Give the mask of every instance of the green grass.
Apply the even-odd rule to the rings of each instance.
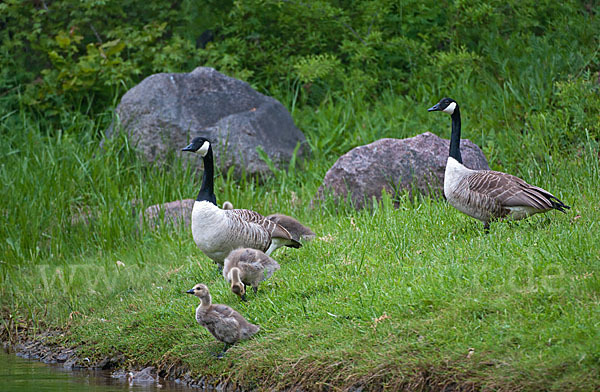
[[[123,353],[131,365],[153,364],[165,369],[174,364],[186,365],[195,374],[225,377],[245,385],[281,389],[298,385],[311,389],[345,388],[364,383],[371,389],[439,389],[448,384],[503,390],[592,390],[600,387],[600,248],[598,244],[600,213],[598,146],[593,139],[571,149],[571,155],[525,155],[511,165],[512,172],[549,190],[574,208],[567,214],[553,213],[512,224],[496,222],[487,236],[479,223],[461,214],[441,200],[400,195],[394,201],[388,196],[361,212],[328,200],[311,210],[310,200],[336,155],[325,148],[300,170],[279,171],[262,185],[251,179],[236,180],[219,175],[216,186],[219,200],[229,199],[237,206],[251,208],[264,214],[279,212],[293,215],[313,228],[320,238],[297,250],[279,250],[273,254],[283,267],[243,304],[230,291],[212,262],[196,249],[187,227],[164,227],[156,231],[137,227],[139,209],[151,204],[195,196],[200,177],[174,160],[160,168],[143,164],[122,136],[99,149],[92,123],[78,122],[79,132],[49,130],[21,115],[4,118],[0,175],[4,194],[1,254],[1,294],[5,337],[16,333],[18,325],[27,325],[30,335],[48,328],[65,330],[59,342],[77,347],[82,355],[92,358]],[[183,292],[199,282],[208,284],[215,302],[229,304],[262,328],[259,335],[232,348],[221,362],[212,357],[222,346],[193,319],[197,300]],[[337,119],[329,110],[341,113],[336,128],[343,129],[345,120],[371,119],[370,131],[354,132],[350,144],[365,143],[376,129],[385,130],[376,137],[392,135],[384,115],[392,103],[383,101],[382,106],[348,116],[338,107],[324,108],[316,125],[322,133]],[[90,224],[71,221],[80,211],[91,211]],[[446,133],[450,121],[444,117],[439,126]],[[133,199],[142,204],[134,212]],[[415,125],[421,116],[415,107]],[[311,120],[305,113],[299,124]]]

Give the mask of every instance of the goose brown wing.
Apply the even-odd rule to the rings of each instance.
[[[291,240],[292,238],[289,232],[284,228],[278,224],[266,218],[255,211],[243,209],[226,210],[227,215],[232,219],[242,224],[244,222],[250,225],[254,230],[263,231],[271,237],[281,238]]]
[[[503,207],[530,207],[542,210],[547,210],[553,208],[553,204],[551,200],[554,196],[541,188],[530,185],[523,180],[515,176],[509,174],[493,171],[479,171],[472,174],[468,177],[468,182],[469,190],[491,198],[493,199]]]

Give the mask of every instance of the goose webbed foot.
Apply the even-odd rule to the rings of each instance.
[[[226,352],[232,345],[227,343],[225,343],[224,347],[222,352],[216,355],[216,356],[218,359],[222,359],[224,356]]]
[[[490,226],[489,222],[485,222],[484,225],[484,232],[485,234],[489,234],[490,230]]]

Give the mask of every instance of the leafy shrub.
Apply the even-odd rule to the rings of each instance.
[[[478,117],[478,125],[494,139],[504,126],[511,128],[511,137],[519,144],[527,133],[527,124],[549,110],[557,110],[562,120],[561,128],[570,127],[561,137],[562,144],[580,140],[579,127],[588,128],[596,138],[592,104],[597,90],[590,75],[598,70],[597,32],[599,27],[597,6],[576,1],[495,0],[491,1],[375,0],[356,2],[277,0],[185,0],[168,3],[156,0],[122,2],[114,0],[99,0],[77,3],[61,0],[37,0],[30,2],[8,0],[0,4],[0,98],[6,111],[24,104],[47,118],[60,120],[66,112],[78,112],[93,118],[115,104],[124,92],[145,77],[158,72],[188,72],[197,66],[211,66],[231,76],[246,80],[255,88],[289,103],[292,109],[306,106],[317,108],[337,103],[358,106],[370,105],[390,93],[417,102],[431,101],[450,94],[462,102],[470,102],[488,117]],[[573,114],[565,107],[580,104]],[[520,130],[514,131],[513,123],[524,123]],[[312,141],[315,147],[324,143]]]

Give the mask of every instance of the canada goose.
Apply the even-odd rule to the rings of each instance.
[[[444,182],[444,194],[449,203],[458,210],[484,223],[484,229],[488,231],[491,220],[503,218],[517,220],[525,218],[531,215],[555,209],[564,213],[569,207],[546,190],[530,185],[523,180],[515,176],[500,172],[488,170],[470,170],[463,165],[460,150],[461,123],[460,112],[457,102],[449,98],[444,98],[427,111],[442,111],[451,115],[452,121],[452,129],[449,155],[445,171]]]
[[[210,141],[202,137],[197,137],[181,151],[198,152],[203,157],[204,169],[202,184],[192,211],[192,232],[195,243],[206,255],[222,267],[225,258],[232,250],[243,247],[258,249],[269,255],[276,249],[282,246],[297,248],[301,247],[300,243],[292,238],[290,234],[286,229],[256,212],[244,209],[222,210],[216,204],[213,181],[214,169],[212,147]]]
[[[247,248],[241,248],[231,252],[224,261],[223,276],[231,285],[231,291],[245,301],[245,285],[251,285],[256,295],[259,283],[271,277],[276,270],[280,269],[280,265],[274,260],[259,250]]]
[[[266,217],[268,219],[280,225],[285,228],[296,241],[304,240],[305,241],[309,241],[315,238],[316,234],[308,227],[304,225],[294,218],[286,215],[276,213],[278,214],[272,214]],[[226,200],[223,204],[223,210],[230,210],[234,209],[233,204]]]
[[[200,299],[201,303],[196,309],[196,321],[203,326],[218,340],[225,343],[224,349],[217,357],[222,357],[230,346],[241,340],[247,339],[251,337],[259,331],[260,327],[250,323],[236,311],[227,305],[211,303],[211,296],[208,287],[203,284],[197,284],[185,293],[194,295]]]

